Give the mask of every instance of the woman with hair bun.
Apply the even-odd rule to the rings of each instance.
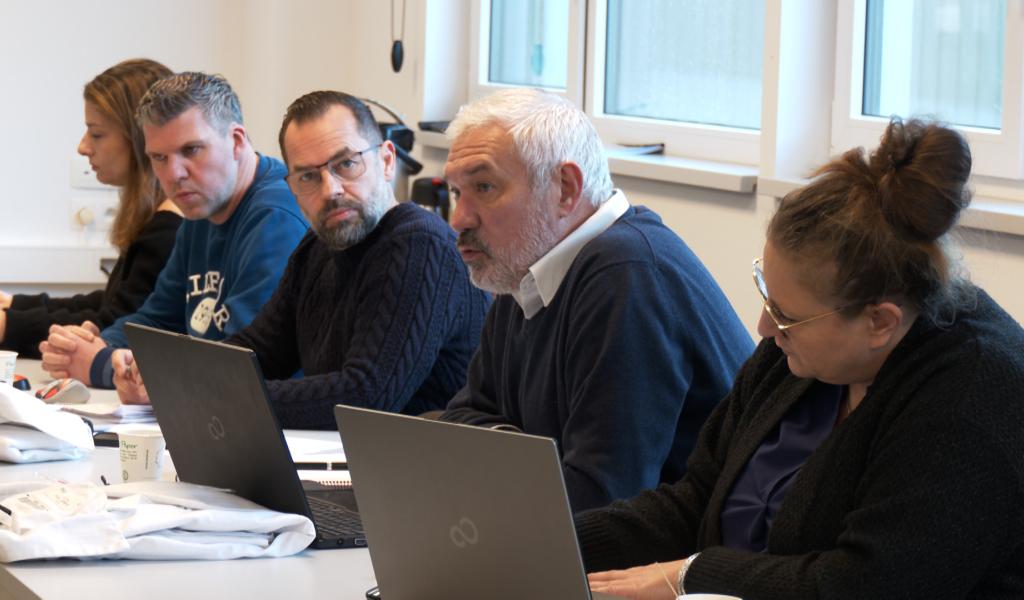
[[[730,393],[704,425],[683,480],[576,517],[581,548],[593,589],[631,598],[674,598],[677,593],[713,592],[751,599],[1024,598],[1024,332],[984,291],[966,282],[950,252],[949,233],[969,201],[970,150],[959,132],[930,122],[893,120],[871,156],[855,148],[821,168],[810,184],[787,195],[769,224],[763,257],[754,261],[753,280],[765,304],[757,328],[764,339],[742,369]]]
[[[113,323],[118,317],[134,312],[149,295],[173,247],[176,232],[182,220],[180,211],[161,191],[145,153],[142,131],[135,120],[135,110],[140,99],[155,81],[172,74],[171,70],[156,61],[145,59],[131,59],[110,67],[87,84],[84,89],[86,131],[78,147],[79,154],[87,157],[99,181],[120,188],[118,211],[111,228],[110,239],[120,253],[105,289],[65,298],[51,298],[48,294],[12,295],[0,291],[0,347],[13,350],[26,357],[39,358],[38,344],[47,338],[50,324],[67,325],[90,321],[101,329]]]

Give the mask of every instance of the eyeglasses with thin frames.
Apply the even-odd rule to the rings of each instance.
[[[848,305],[842,306],[834,310],[805,319],[797,321],[793,321],[783,316],[777,314],[769,301],[767,287],[764,277],[762,265],[763,257],[754,259],[753,264],[752,274],[755,285],[763,300],[763,308],[773,322],[777,330],[785,337],[788,330],[803,324],[818,320],[831,315],[836,314],[850,306]]]
[[[377,144],[361,151],[334,158],[322,164],[290,173],[285,179],[296,196],[304,196],[314,194],[320,190],[323,179],[322,172],[325,167],[330,175],[343,182],[351,182],[360,177],[366,171],[366,163],[363,155],[378,148],[383,144]]]

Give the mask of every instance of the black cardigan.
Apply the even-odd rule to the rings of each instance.
[[[577,531],[588,572],[680,559],[700,550],[685,579],[686,592],[719,592],[754,600],[773,599],[961,598],[984,599],[1024,597],[1024,356],[1024,330],[980,289],[975,307],[961,312],[953,326],[943,329],[917,322],[886,361],[859,407],[816,450],[801,469],[769,532],[767,553],[753,553],[721,547],[720,518],[724,499],[753,452],[811,384],[789,373],[785,357],[771,340],[764,340],[742,370],[729,397],[716,410],[703,428],[685,478],[607,508],[577,514]]]
[[[149,295],[172,250],[176,234],[182,219],[178,214],[168,211],[157,211],[126,251],[118,258],[105,289],[64,298],[51,298],[48,294],[15,295],[7,312],[6,330],[0,347],[16,351],[25,358],[39,358],[38,344],[47,338],[50,324],[79,324],[88,319],[103,329],[121,316],[135,312]]]

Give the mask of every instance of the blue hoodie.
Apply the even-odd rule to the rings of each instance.
[[[131,322],[211,340],[221,340],[239,331],[249,324],[274,291],[292,252],[307,231],[308,225],[284,179],[288,169],[279,160],[260,155],[255,178],[232,215],[225,223],[218,225],[206,219],[184,222],[177,234],[173,251],[158,279],[153,292],[138,311],[119,319],[100,334],[109,346],[95,356],[90,372],[91,384],[98,387],[112,387],[112,371],[110,359],[113,349],[128,346],[123,324]]]

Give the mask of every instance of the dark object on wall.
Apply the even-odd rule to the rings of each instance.
[[[422,171],[423,165],[409,154],[414,146],[414,132],[406,126],[402,118],[393,109],[378,101],[367,98],[361,98],[363,102],[380,108],[393,118],[396,122],[392,123],[379,122],[382,138],[393,143],[399,160],[404,164],[409,174],[415,175]]]
[[[395,30],[395,0],[391,0],[391,17],[390,21],[392,42],[390,59],[393,71],[397,74],[401,69],[404,57],[404,51],[402,38],[404,38],[405,16],[406,0],[402,0],[401,20],[399,33],[396,37]]]
[[[404,57],[403,44],[401,40],[395,40],[392,45],[391,52],[391,64],[394,72],[398,73],[401,69]]]
[[[416,179],[413,183],[411,197],[412,202],[424,207],[438,215],[447,222],[449,217],[449,195],[446,181],[438,177],[425,177]]]

